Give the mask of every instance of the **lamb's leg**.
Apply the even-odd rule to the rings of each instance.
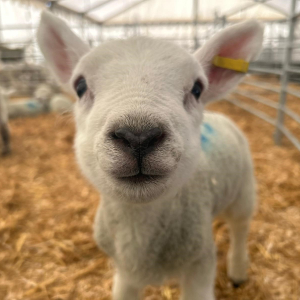
[[[113,300],[138,300],[140,299],[141,289],[132,285],[124,278],[118,273],[114,276],[113,291]]]
[[[228,210],[225,216],[229,225],[230,235],[230,246],[227,258],[227,272],[228,276],[232,281],[234,286],[237,287],[242,283],[247,280],[247,271],[249,262],[247,246],[247,240],[249,228],[256,202],[256,195],[254,177],[250,173],[242,187],[242,190],[239,194],[236,201],[231,206]]]
[[[228,276],[232,281],[234,286],[237,287],[242,283],[247,280],[247,272],[249,260],[248,256],[247,245],[247,240],[250,221],[249,218],[245,220],[228,220],[230,231],[230,246],[227,259],[227,270]]]
[[[201,259],[201,261],[192,265],[191,267],[187,269],[182,278],[181,285],[182,293],[181,300],[201,300],[199,299],[208,300],[214,300],[214,290],[215,280],[216,266],[215,249],[216,248],[212,247],[210,252]]]
[[[10,148],[10,134],[9,129],[7,124],[0,124],[1,137],[2,137],[3,144],[3,148],[2,155],[6,155],[10,153],[11,149]]]

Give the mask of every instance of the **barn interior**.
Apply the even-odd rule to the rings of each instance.
[[[0,0],[0,95],[6,101],[11,137],[10,153],[0,158],[0,300],[33,300],[110,299],[114,269],[112,262],[95,244],[92,232],[93,220],[101,195],[85,180],[76,163],[73,147],[75,128],[72,112],[76,100],[73,94],[60,86],[48,68],[37,44],[36,33],[42,11],[47,9],[67,22],[74,31],[93,48],[112,39],[123,39],[135,36],[147,36],[172,41],[192,53],[219,30],[247,19],[259,19],[264,25],[263,49],[257,61],[250,64],[249,73],[236,89],[224,98],[207,106],[208,110],[223,113],[232,119],[248,138],[254,162],[258,194],[258,207],[252,223],[248,243],[251,260],[248,282],[237,289],[233,288],[226,274],[226,256],[229,244],[228,227],[222,220],[216,220],[213,225],[217,247],[218,265],[216,283],[216,299],[233,300],[299,300],[300,294],[300,116],[300,0],[226,0],[222,1],[180,0],[60,0],[55,1],[33,0]],[[177,282],[171,282],[162,287],[148,287],[143,297],[147,300],[179,300],[180,294]]]

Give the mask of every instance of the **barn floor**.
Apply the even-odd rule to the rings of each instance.
[[[99,197],[96,191],[83,178],[76,165],[72,147],[74,128],[71,116],[49,115],[32,118],[11,120],[12,142],[13,154],[0,160],[0,299],[7,300],[23,299],[50,300],[110,299],[113,269],[107,257],[97,249],[92,237],[92,224]],[[249,270],[250,280],[239,289],[233,289],[226,275],[225,260],[229,242],[226,224],[216,220],[214,225],[216,241],[218,248],[218,271],[216,283],[217,300],[300,300],[300,153],[286,140],[283,147],[274,146],[272,138],[273,126],[224,101],[211,105],[209,109],[224,113],[230,116],[246,134],[249,139],[255,163],[259,194],[259,207],[252,225],[249,241],[249,246],[252,263]],[[145,293],[145,300],[178,300],[179,293],[175,284],[161,288],[148,288]]]

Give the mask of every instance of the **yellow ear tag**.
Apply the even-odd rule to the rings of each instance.
[[[213,60],[213,62],[214,66],[218,67],[235,71],[245,73],[248,71],[249,66],[249,62],[245,61],[241,59],[233,59],[225,57],[217,56],[215,56]]]

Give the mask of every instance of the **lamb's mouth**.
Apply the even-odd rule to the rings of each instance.
[[[149,175],[139,172],[139,173],[135,175],[129,176],[118,177],[119,180],[123,182],[132,184],[151,183],[156,182],[164,178],[166,176],[164,175]]]

